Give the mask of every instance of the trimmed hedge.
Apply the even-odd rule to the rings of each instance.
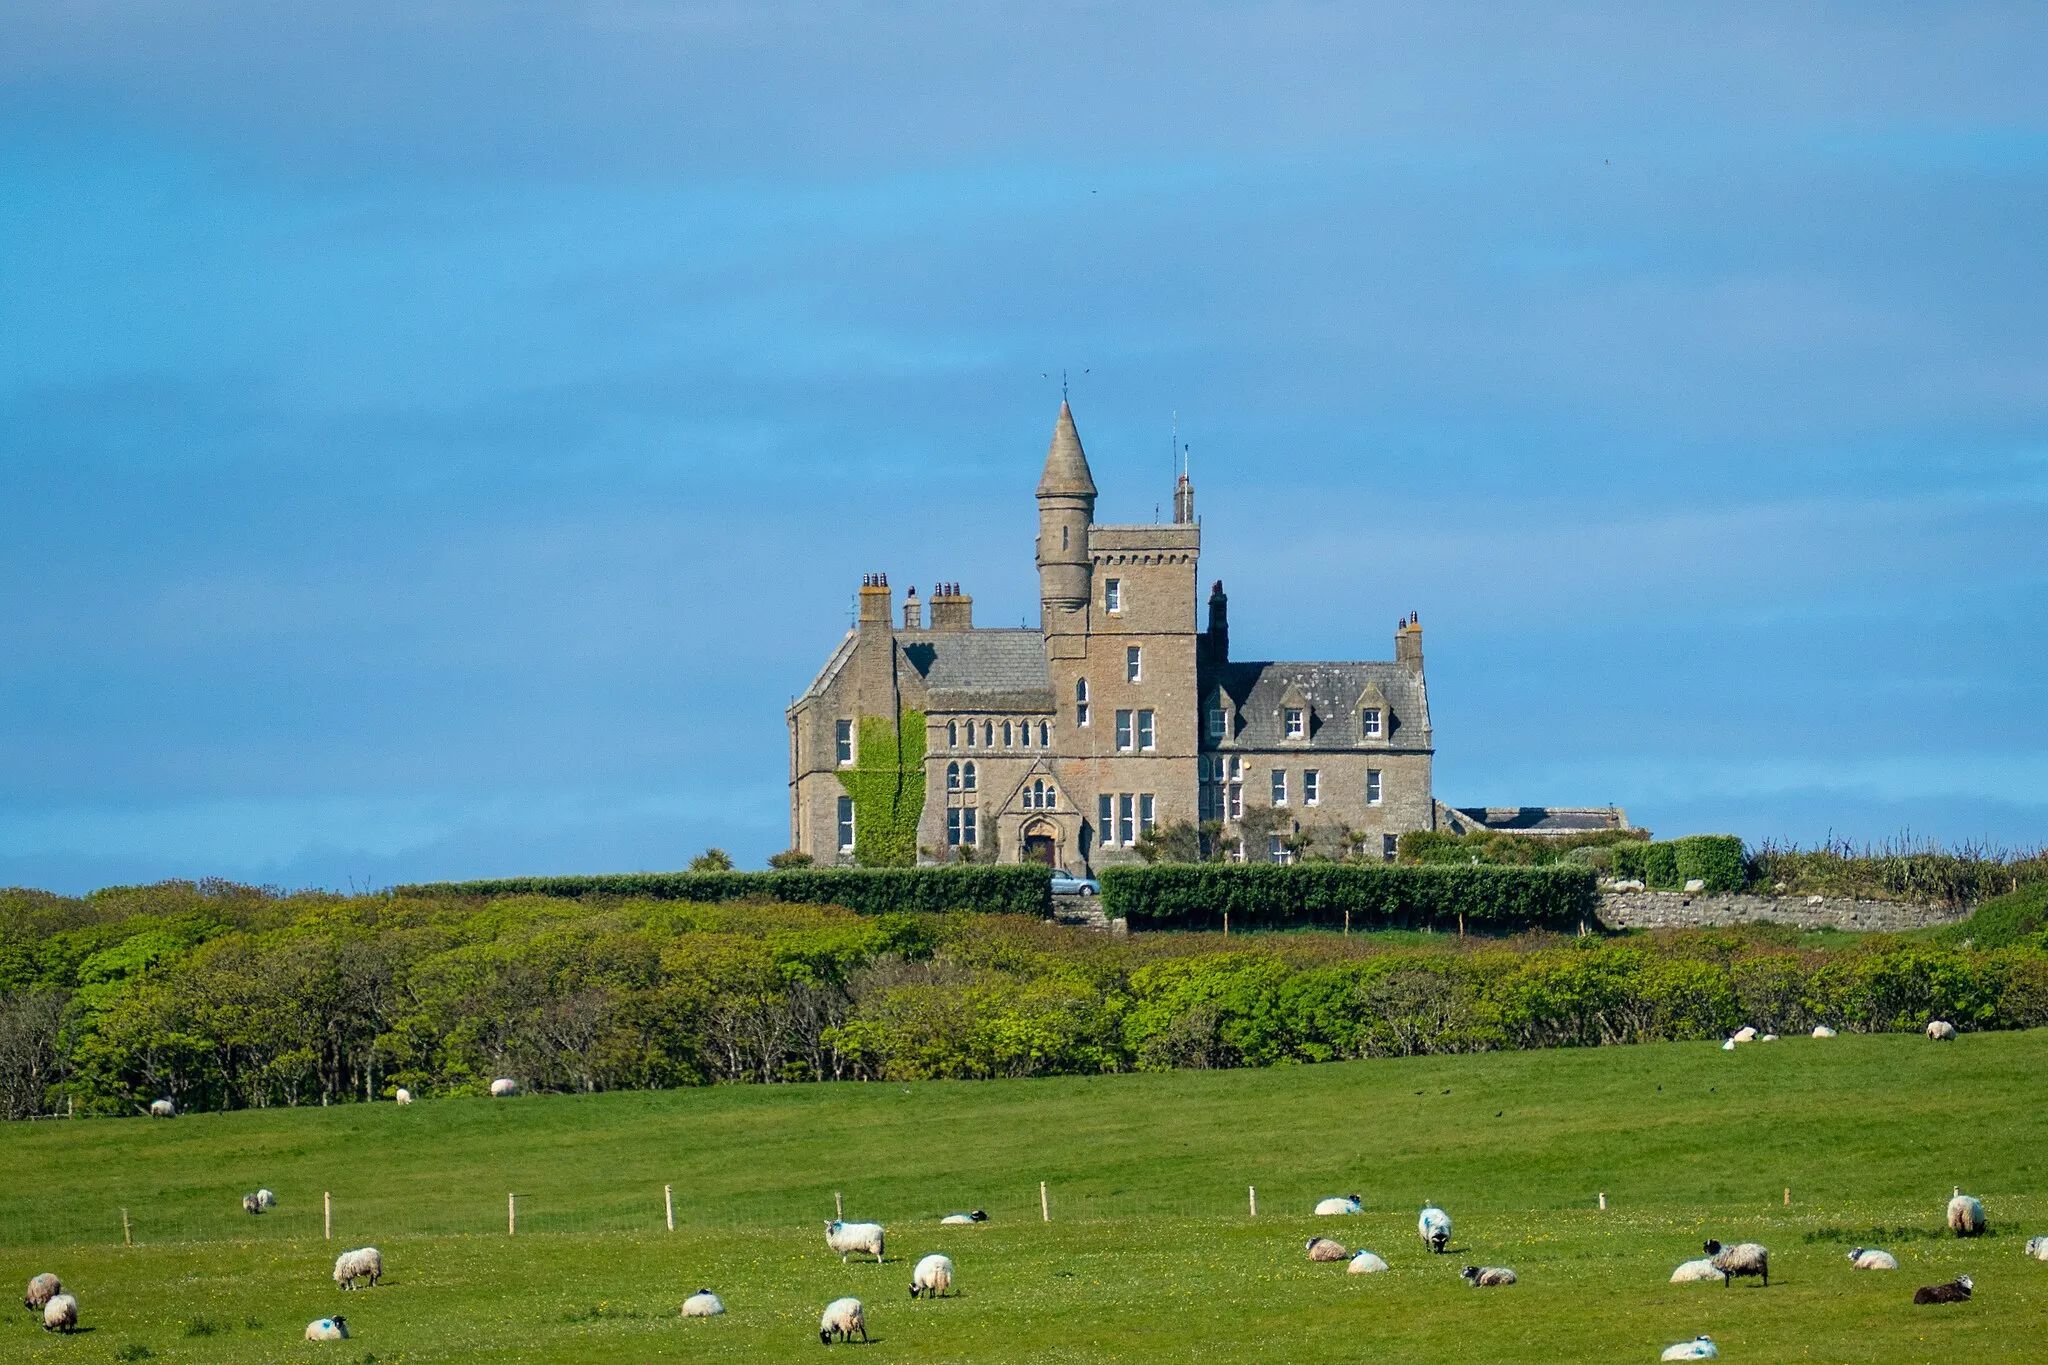
[[[895,868],[806,868],[759,872],[644,873],[512,878],[394,887],[396,894],[430,896],[463,895],[499,898],[530,894],[574,900],[588,895],[634,897],[707,903],[751,899],[785,903],[832,904],[866,915],[914,911],[960,911],[1050,916],[1052,908],[1049,871],[1035,864]]]
[[[1134,928],[1217,928],[1227,912],[1234,928],[1333,927],[1343,924],[1348,910],[1353,928],[1430,928],[1456,930],[1461,914],[1466,928],[1486,932],[1509,932],[1540,927],[1566,931],[1597,925],[1598,887],[1592,870],[1575,866],[1414,866],[1371,863],[1314,863],[1297,865],[1243,864],[1167,864],[1108,867],[1100,875],[1106,915],[1126,918]]]
[[[1708,893],[1739,893],[1746,884],[1747,862],[1741,838],[1730,835],[1693,835],[1670,841],[1614,845],[1611,864],[1616,878],[1638,878],[1654,890],[1680,890],[1688,880],[1700,879]]]

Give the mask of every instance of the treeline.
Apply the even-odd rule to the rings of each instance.
[[[169,884],[75,899],[0,892],[0,1112],[15,1118],[54,1113],[132,1114],[159,1096],[196,1110],[363,1101],[405,1086],[421,1094],[476,1094],[504,1075],[535,1091],[586,1091],[746,1082],[1005,1077],[1183,1067],[1233,1067],[1395,1055],[1720,1037],[1743,1023],[1787,1034],[1823,1023],[1844,1031],[1912,1030],[1939,1016],[1967,1030],[2048,1025],[2048,935],[2008,915],[1999,949],[1970,947],[1966,925],[1941,940],[1870,937],[1844,949],[1805,949],[1795,932],[1768,928],[1607,937],[1540,934],[1493,940],[1435,933],[1103,936],[1026,917],[970,913],[861,916],[833,907],[588,898],[277,895],[238,886]]]

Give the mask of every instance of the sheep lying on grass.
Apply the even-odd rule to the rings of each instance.
[[[834,1221],[826,1224],[826,1238],[829,1249],[840,1254],[844,1265],[852,1253],[857,1252],[873,1255],[879,1264],[884,1258],[885,1230],[882,1225],[870,1222],[856,1223]]]
[[[2048,1261],[2048,1236],[2036,1236],[2028,1240],[2024,1248],[2024,1254],[2037,1260]]]
[[[1362,1198],[1356,1194],[1322,1199],[1315,1205],[1314,1212],[1319,1216],[1355,1215],[1362,1211]]]
[[[987,1221],[988,1217],[985,1211],[977,1209],[967,1213],[954,1213],[944,1216],[940,1221],[942,1225],[972,1225]]]
[[[62,1292],[61,1282],[55,1274],[46,1272],[36,1275],[28,1281],[23,1302],[24,1307],[32,1311],[41,1311],[53,1297]]]
[[[1709,1282],[1724,1282],[1728,1277],[1709,1259],[1694,1259],[1682,1263],[1672,1272],[1670,1283]]]
[[[366,1247],[343,1252],[335,1262],[331,1277],[342,1290],[354,1289],[356,1279],[367,1279],[370,1287],[376,1287],[382,1273],[381,1254],[376,1247]]]
[[[1419,1236],[1430,1248],[1433,1253],[1441,1253],[1445,1251],[1452,1235],[1452,1222],[1449,1215],[1441,1208],[1432,1205],[1422,1208],[1418,1221]]]
[[[72,1294],[58,1293],[50,1298],[43,1308],[43,1326],[45,1331],[57,1331],[68,1334],[76,1328],[78,1320],[78,1302]]]
[[[1930,1021],[1925,1032],[1931,1041],[1953,1041],[1956,1036],[1956,1029],[1952,1023],[1941,1020]]]
[[[724,1314],[726,1310],[719,1296],[708,1289],[701,1289],[685,1300],[681,1306],[680,1315],[684,1317],[710,1317]]]
[[[1813,1030],[1811,1036],[1817,1039],[1833,1038],[1837,1036],[1837,1031],[1825,1025],[1817,1025]]]
[[[921,1258],[915,1266],[910,1287],[910,1296],[914,1299],[921,1297],[937,1298],[945,1296],[950,1290],[954,1274],[954,1263],[946,1255],[934,1253]]]
[[[1734,1033],[1729,1040],[1738,1043],[1747,1043],[1755,1040],[1758,1035],[1757,1030],[1753,1027],[1745,1026]]]
[[[1732,1284],[1733,1278],[1750,1277],[1761,1277],[1764,1287],[1768,1288],[1768,1249],[1758,1243],[1746,1242],[1725,1248],[1716,1240],[1708,1240],[1703,1248],[1711,1259],[1712,1264],[1726,1276],[1725,1283]]]
[[[1510,1285],[1517,1282],[1517,1276],[1512,1269],[1504,1267],[1489,1267],[1467,1266],[1459,1274],[1473,1287],[1484,1287]]]
[[[820,1320],[820,1343],[831,1345],[836,1337],[842,1341],[850,1341],[854,1333],[858,1332],[863,1342],[869,1340],[864,1325],[864,1309],[858,1298],[847,1297],[835,1300],[827,1306]]]
[[[1944,1284],[1920,1287],[1916,1290],[1913,1301],[1916,1305],[1966,1302],[1971,1298],[1973,1286],[1971,1276],[1960,1275],[1954,1280]]]
[[[1893,1254],[1883,1250],[1857,1247],[1847,1253],[1854,1269],[1862,1270],[1895,1270],[1899,1268],[1897,1260]]]
[[[1362,1249],[1353,1255],[1347,1267],[1347,1273],[1356,1274],[1378,1273],[1389,1269],[1388,1263],[1371,1251]]]
[[[306,1340],[318,1342],[344,1340],[350,1338],[345,1318],[338,1315],[334,1317],[318,1319],[308,1324],[304,1335]]]
[[[1310,1237],[1305,1244],[1307,1255],[1312,1262],[1331,1262],[1348,1259],[1350,1254],[1343,1245],[1331,1239],[1320,1237]]]
[[[1679,1343],[1666,1348],[1659,1359],[1665,1361],[1708,1359],[1716,1359],[1719,1355],[1718,1348],[1711,1337],[1702,1335],[1691,1341]]]
[[[1956,1237],[1973,1237],[1981,1235],[1987,1227],[1983,1205],[1976,1197],[1963,1194],[1959,1187],[1955,1187],[1952,1198],[1947,1207],[1946,1218],[1948,1228]]]

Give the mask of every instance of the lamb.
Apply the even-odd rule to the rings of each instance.
[[[2039,1260],[2048,1261],[2048,1236],[2036,1236],[2028,1240],[2024,1248],[2024,1255]]]
[[[1711,1337],[1702,1334],[1691,1341],[1679,1343],[1666,1348],[1660,1357],[1662,1361],[1709,1359],[1718,1359],[1718,1348]]]
[[[410,1105],[413,1101],[413,1096],[409,1089],[400,1087],[395,1090],[394,1100],[397,1105]]]
[[[1355,1253],[1347,1267],[1347,1274],[1363,1274],[1383,1272],[1389,1269],[1388,1263],[1380,1257],[1368,1250],[1362,1249]]]
[[[147,1108],[151,1116],[162,1118],[174,1117],[177,1112],[175,1102],[168,1098],[162,1098],[152,1102]]]
[[[1679,1283],[1717,1281],[1725,1281],[1728,1277],[1709,1259],[1695,1259],[1681,1263],[1673,1272],[1670,1278],[1670,1283]]]
[[[987,1221],[988,1217],[985,1211],[977,1209],[967,1213],[954,1213],[944,1216],[940,1221],[942,1225],[972,1225]]]
[[[1467,1266],[1460,1272],[1461,1278],[1465,1279],[1473,1287],[1486,1287],[1508,1285],[1517,1283],[1517,1276],[1512,1269],[1504,1267],[1489,1267]]]
[[[1899,1268],[1897,1259],[1892,1253],[1879,1249],[1872,1249],[1857,1247],[1847,1253],[1854,1269],[1862,1270],[1895,1270]]]
[[[62,1286],[58,1276],[47,1272],[36,1275],[28,1281],[23,1303],[24,1307],[32,1311],[41,1311],[52,1298],[62,1292]]]
[[[266,1188],[259,1188],[254,1195],[261,1210],[268,1211],[276,1206],[276,1198],[273,1192]]]
[[[78,1320],[78,1304],[75,1297],[67,1293],[57,1293],[50,1298],[43,1308],[43,1326],[45,1331],[59,1331],[67,1334],[75,1330]]]
[[[1952,1023],[1941,1020],[1930,1021],[1927,1027],[1926,1032],[1929,1039],[1935,1041],[1953,1041],[1956,1036],[1956,1029]]]
[[[1314,1212],[1319,1216],[1354,1215],[1362,1211],[1362,1201],[1360,1196],[1354,1194],[1322,1199],[1315,1205]]]
[[[910,1287],[910,1296],[914,1299],[921,1297],[942,1298],[951,1288],[954,1272],[954,1263],[946,1255],[934,1253],[921,1258],[915,1266]]]
[[[1306,1240],[1305,1246],[1309,1259],[1316,1262],[1332,1262],[1349,1259],[1350,1253],[1343,1245],[1328,1238],[1312,1237]]]
[[[1963,1194],[1959,1187],[1955,1187],[1952,1198],[1947,1207],[1947,1225],[1956,1237],[1973,1237],[1981,1235],[1986,1230],[1986,1221],[1983,1206],[1976,1197]]]
[[[1737,1040],[1731,1037],[1722,1043],[1722,1050],[1730,1052],[1735,1051],[1737,1044]]]
[[[1449,1215],[1439,1207],[1431,1205],[1422,1208],[1418,1222],[1419,1237],[1430,1247],[1432,1252],[1440,1254],[1445,1251],[1452,1234],[1452,1222]]]
[[[851,1253],[860,1252],[873,1255],[879,1265],[884,1258],[885,1229],[878,1223],[852,1223],[834,1221],[826,1224],[826,1238],[829,1249],[840,1254],[844,1265]]]
[[[719,1296],[707,1288],[699,1290],[685,1300],[681,1306],[680,1313],[681,1317],[710,1317],[724,1314],[726,1310]]]
[[[835,1300],[827,1306],[820,1320],[820,1343],[831,1345],[836,1335],[841,1341],[850,1341],[855,1332],[859,1333],[864,1343],[869,1340],[864,1325],[864,1311],[861,1302],[855,1298],[848,1297]]]
[[[376,1286],[382,1274],[381,1255],[376,1247],[366,1247],[343,1252],[335,1262],[332,1278],[344,1290],[354,1289],[356,1279],[367,1279],[371,1288]]]
[[[1837,1036],[1837,1031],[1825,1025],[1817,1025],[1813,1030],[1811,1036],[1817,1039],[1833,1038]]]
[[[331,1341],[348,1339],[350,1334],[347,1327],[345,1317],[338,1316],[319,1319],[309,1323],[305,1331],[305,1339],[309,1341]]]
[[[517,1081],[509,1078],[499,1078],[492,1081],[490,1088],[490,1094],[494,1097],[505,1097],[517,1095],[519,1087]]]
[[[1752,1242],[1739,1243],[1724,1250],[1718,1240],[1708,1240],[1703,1247],[1717,1269],[1723,1272],[1726,1284],[1739,1277],[1761,1277],[1766,1288],[1768,1287],[1768,1248]]]
[[[1960,1275],[1954,1280],[1944,1284],[1918,1287],[1912,1301],[1917,1305],[1966,1302],[1971,1298],[1973,1286],[1971,1276]]]

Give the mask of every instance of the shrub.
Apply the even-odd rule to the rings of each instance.
[[[1624,879],[1639,879],[1652,889],[1675,890],[1683,886],[1679,876],[1676,842],[1646,842],[1615,845],[1612,850],[1612,865],[1615,876]]]
[[[1050,880],[1044,867],[1035,864],[897,868],[797,868],[764,872],[695,872],[516,878],[397,887],[395,895],[430,897],[455,895],[497,898],[527,894],[572,900],[593,895],[714,903],[739,900],[838,905],[865,916],[912,911],[964,911],[1050,916],[1051,908]]]
[[[1995,897],[1982,903],[1969,919],[1945,929],[1940,936],[1945,942],[1968,943],[1982,951],[2011,946],[2039,933],[2048,923],[2048,883],[2037,883],[2017,891]]]
[[[1456,928],[1460,925],[1483,932],[1510,932],[1532,928],[1569,930],[1596,923],[1597,889],[1594,875],[1583,867],[1422,866],[1320,863],[1300,865],[1191,865],[1113,866],[1101,873],[1105,913],[1127,919],[1134,928],[1207,928],[1220,926],[1226,913],[1239,928],[1334,926],[1344,923],[1348,911],[1353,928]]]
[[[1720,894],[1740,892],[1745,884],[1746,863],[1742,839],[1731,835],[1692,835],[1671,842],[1675,852],[1675,881],[1681,886],[1693,879],[1704,881],[1705,892]]]

